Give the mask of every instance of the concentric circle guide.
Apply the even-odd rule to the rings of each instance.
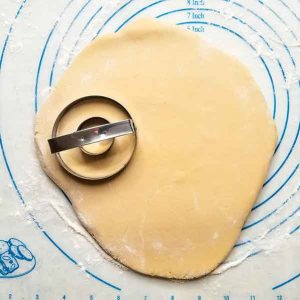
[[[96,37],[108,32],[117,32],[139,17],[148,16],[174,23],[197,33],[220,47],[225,43],[224,51],[232,52],[248,65],[264,94],[271,113],[278,127],[279,140],[274,155],[273,163],[259,198],[252,211],[245,225],[241,236],[228,260],[230,262],[244,255],[250,257],[254,261],[264,255],[264,247],[260,242],[270,243],[282,236],[291,236],[284,240],[283,244],[293,242],[300,229],[299,172],[300,151],[299,142],[300,120],[300,87],[299,74],[300,58],[299,51],[300,35],[296,28],[300,27],[300,4],[281,0],[267,1],[255,0],[251,1],[203,0],[162,0],[158,1],[144,0],[119,1],[114,8],[107,1],[85,0],[69,0],[65,5],[50,26],[42,44],[39,56],[34,58],[35,64],[35,79],[27,80],[33,87],[33,103],[26,102],[36,113],[43,98],[43,92],[53,86],[63,71],[81,49]],[[12,184],[23,206],[31,205],[32,200],[20,182],[19,170],[14,162],[14,155],[10,150],[14,142],[5,125],[8,121],[7,115],[2,114],[0,143],[3,159]],[[2,43],[0,61],[0,80],[6,77],[7,67],[11,62],[8,49],[16,31],[22,20],[22,16],[31,5],[31,0],[24,0],[20,5]],[[47,228],[51,226],[44,222],[40,213],[29,212],[31,218],[47,239],[69,260],[77,266],[82,259],[79,254],[63,247],[58,234]],[[299,285],[300,270],[294,267],[282,277],[281,270],[277,270],[268,284],[270,290],[278,290],[288,286]],[[92,277],[117,291],[121,290],[116,276],[107,276],[114,279],[111,283],[101,269],[91,271],[86,268],[85,272]],[[122,281],[122,290],[127,289]]]

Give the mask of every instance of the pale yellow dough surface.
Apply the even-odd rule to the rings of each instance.
[[[54,91],[40,108],[36,123],[36,142],[40,161],[45,171],[69,197],[75,210],[81,217],[83,224],[105,251],[118,261],[132,269],[145,274],[170,278],[187,279],[203,276],[211,271],[224,260],[232,248],[263,184],[274,149],[277,138],[275,126],[269,114],[262,94],[246,68],[237,60],[210,46],[200,39],[198,35],[177,27],[152,20],[139,20],[131,23],[119,33],[101,37],[92,42],[74,61],[59,81]],[[88,95],[103,95],[119,101],[131,114],[137,128],[137,147],[131,162],[120,174],[108,180],[91,183],[73,177],[61,168],[55,156],[51,154],[46,140],[50,137],[53,124],[60,111],[73,100]]]

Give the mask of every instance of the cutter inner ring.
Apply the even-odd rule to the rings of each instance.
[[[82,146],[80,146],[80,148],[85,154],[90,155],[100,155],[106,153],[110,149],[114,142],[114,138],[110,139],[109,139],[94,143]],[[89,128],[103,125],[107,124],[111,124],[110,123],[107,119],[100,117],[92,117],[84,121],[79,125],[78,130],[88,129]]]

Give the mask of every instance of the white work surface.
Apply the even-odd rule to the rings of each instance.
[[[300,300],[300,216],[300,167],[299,127],[300,123],[300,4],[299,0],[155,0],[52,0],[0,0],[0,133],[0,240],[5,241],[0,248],[0,270],[7,268],[6,273],[0,272],[0,300],[11,299],[36,299],[59,300],[63,299],[96,300],[126,299],[135,300]],[[194,31],[225,51],[234,55],[248,66],[264,94],[270,110],[277,124],[279,135],[279,142],[270,171],[262,191],[247,221],[237,244],[227,261],[219,270],[228,269],[220,274],[186,282],[178,282],[146,277],[129,270],[124,269],[103,258],[103,254],[79,223],[66,197],[47,177],[41,169],[35,151],[33,138],[35,113],[67,65],[69,60],[96,36],[120,30],[128,23],[145,16],[157,17]],[[12,243],[5,243],[16,237],[26,245],[32,256],[19,256],[12,253]],[[219,76],[226,78],[226,69]]]

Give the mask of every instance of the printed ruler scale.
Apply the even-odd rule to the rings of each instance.
[[[1,0],[0,22],[4,25],[0,30],[0,153],[0,211],[1,215],[0,240],[0,299],[141,299],[145,300],[158,299],[174,300],[187,299],[204,300],[259,299],[300,300],[300,268],[296,262],[300,260],[299,247],[300,218],[299,175],[300,148],[299,143],[300,121],[300,85],[299,81],[300,49],[300,5],[298,0],[235,0],[127,0],[115,1],[85,0],[49,1],[31,0],[15,1]],[[268,106],[277,125],[279,137],[272,166],[261,193],[243,229],[239,240],[227,261],[227,267],[242,259],[242,263],[218,275],[211,275],[199,280],[181,283],[145,277],[119,268],[101,256],[94,243],[80,225],[64,195],[55,187],[40,169],[35,153],[33,142],[33,124],[36,111],[76,54],[97,36],[119,31],[135,19],[146,16],[156,18],[191,30],[226,52],[233,54],[247,66],[264,94]]]

